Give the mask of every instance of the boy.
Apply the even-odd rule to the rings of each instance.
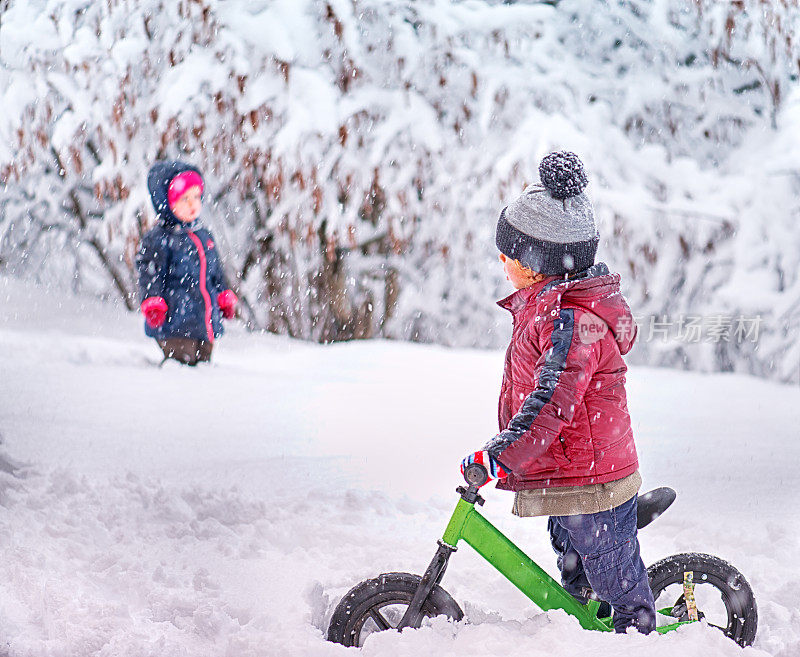
[[[559,152],[545,156],[539,167],[541,184],[532,186],[501,212],[495,239],[507,277],[518,290],[498,304],[513,316],[512,340],[507,351],[499,405],[500,433],[477,452],[463,459],[462,468],[475,461],[485,465],[491,478],[499,479],[498,488],[515,491],[513,513],[522,517],[549,515],[548,528],[565,589],[583,603],[591,592],[614,608],[614,629],[621,633],[631,626],[646,634],[655,628],[654,602],[639,550],[636,522],[637,495],[641,482],[625,392],[626,366],[621,356],[631,351],[637,329],[619,286],[620,276],[594,260],[598,242],[592,205],[583,191],[589,181],[578,158],[573,153]]]
[[[192,366],[210,360],[215,339],[223,333],[221,317],[234,318],[237,298],[226,282],[211,233],[201,226],[198,218],[202,207],[203,179],[197,169],[181,162],[157,162],[148,173],[148,187],[158,220],[156,226],[144,236],[136,261],[138,270],[142,312],[145,317],[145,333],[156,339],[164,354],[164,361],[171,358]]]

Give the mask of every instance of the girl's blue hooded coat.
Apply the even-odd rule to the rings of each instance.
[[[145,334],[158,340],[179,337],[210,341],[224,333],[217,296],[228,288],[211,232],[199,225],[199,219],[189,224],[182,223],[173,213],[168,205],[168,186],[175,176],[185,171],[199,171],[190,165],[177,161],[172,162],[157,162],[148,173],[148,187],[157,216],[157,225],[145,235],[136,259],[139,281],[140,302],[150,297],[162,297],[166,302],[168,310],[165,322],[159,327],[150,327],[145,323]]]

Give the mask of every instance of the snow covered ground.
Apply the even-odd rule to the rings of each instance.
[[[277,337],[246,334],[236,327],[220,342],[213,365],[192,370],[171,364],[158,370],[158,348],[143,336],[138,317],[99,302],[68,298],[9,279],[0,279],[0,427],[3,455],[21,467],[15,477],[0,471],[0,656],[306,656],[359,654],[324,640],[324,630],[335,602],[357,581],[389,570],[423,571],[454,505],[460,458],[493,435],[502,354],[383,342],[315,346]],[[752,583],[759,606],[759,631],[755,646],[744,651],[712,629],[694,625],[666,637],[588,633],[561,612],[541,613],[465,546],[454,557],[443,584],[465,610],[468,622],[453,624],[438,620],[417,631],[374,635],[362,650],[364,655],[618,656],[765,655],[796,657],[800,652],[800,549],[799,464],[800,389],[741,376],[696,374],[636,367],[629,374],[629,394],[646,488],[669,484],[680,493],[676,504],[641,535],[645,562],[688,549],[711,552],[734,563]],[[510,494],[488,489],[484,514],[553,574],[556,570],[542,520],[513,518]]]

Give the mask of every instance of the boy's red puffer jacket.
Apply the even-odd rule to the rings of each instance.
[[[514,293],[498,303],[513,315],[513,336],[507,351],[499,405],[500,434],[484,447],[512,474],[497,484],[499,488],[517,490],[602,483],[620,479],[636,471],[638,463],[627,405],[625,387],[626,364],[621,357],[632,349],[637,331],[630,309],[620,291],[620,274],[610,273],[605,263],[597,263],[578,276],[568,280],[550,278]]]

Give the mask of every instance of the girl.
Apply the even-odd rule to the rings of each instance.
[[[157,217],[157,224],[144,237],[136,260],[142,311],[145,318],[145,333],[156,339],[164,355],[164,363],[169,357],[191,366],[210,360],[215,340],[223,333],[222,318],[234,318],[237,298],[226,282],[211,233],[201,225],[198,218],[201,213],[204,184],[199,170],[182,162],[156,162],[148,174],[148,187]]]

